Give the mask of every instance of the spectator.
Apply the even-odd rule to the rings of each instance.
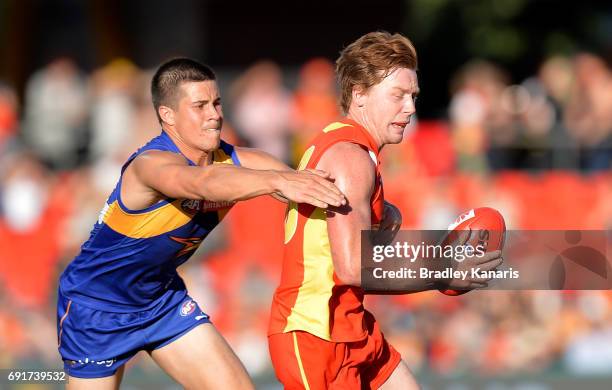
[[[60,58],[53,61],[45,67],[33,74],[27,84],[25,100],[25,121],[23,131],[23,137],[26,144],[47,164],[54,169],[67,169],[72,168],[84,161],[87,135],[86,130],[88,99],[85,79],[72,61],[66,58]]]
[[[248,142],[250,146],[263,150],[284,161],[288,161],[290,98],[289,92],[282,86],[282,75],[280,69],[275,63],[268,61],[261,61],[252,66],[232,85],[230,93],[233,109],[233,121],[237,130]]]

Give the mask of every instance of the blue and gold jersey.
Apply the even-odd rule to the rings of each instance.
[[[114,190],[109,197],[88,239],[81,248],[80,254],[70,263],[60,278],[60,289],[63,295],[79,303],[99,310],[121,312],[132,312],[150,309],[170,299],[179,299],[179,295],[186,295],[185,285],[175,270],[192,255],[203,240],[223,218],[234,204],[229,202],[212,202],[204,200],[166,199],[142,210],[130,210],[121,202],[121,177]],[[136,152],[123,165],[122,174],[134,158],[148,150],[156,150],[182,153],[164,131]],[[237,155],[232,145],[222,142],[220,148],[214,152],[213,163],[240,165]],[[191,166],[196,164],[185,157]]]

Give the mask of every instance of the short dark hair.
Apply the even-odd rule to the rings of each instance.
[[[153,104],[156,114],[160,123],[162,122],[158,109],[162,105],[174,108],[177,100],[177,95],[180,85],[185,82],[216,80],[216,76],[211,68],[192,59],[186,58],[174,58],[162,64],[155,73],[152,79],[151,88],[151,92]]]

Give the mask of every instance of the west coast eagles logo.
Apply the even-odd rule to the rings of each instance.
[[[183,245],[183,248],[178,251],[175,257],[177,258],[195,251],[199,246],[203,240],[203,237],[189,237],[185,238],[181,237],[170,236],[170,239]]]

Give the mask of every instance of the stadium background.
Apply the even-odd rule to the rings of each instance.
[[[417,119],[401,145],[384,148],[385,196],[403,210],[405,228],[443,228],[461,212],[484,204],[501,210],[511,229],[609,229],[612,225],[612,12],[603,2],[569,2],[516,0],[337,2],[302,2],[295,4],[219,2],[101,1],[0,1],[0,368],[60,368],[56,345],[55,302],[58,275],[85,239],[115,181],[121,164],[134,149],[159,132],[147,89],[152,70],[163,60],[176,55],[190,56],[212,65],[218,74],[224,100],[224,139],[265,149],[293,164],[309,137],[338,114],[332,64],[341,48],[366,32],[379,29],[404,33],[414,41],[419,54],[420,94]],[[608,388],[612,377],[612,294],[608,291],[528,291],[522,292],[477,292],[453,299],[434,292],[392,297],[367,297],[367,307],[376,314],[386,334],[421,380],[432,388],[474,388]],[[181,271],[194,295],[235,349],[260,388],[276,388],[265,337],[270,299],[280,272],[283,205],[267,197],[239,204]],[[124,381],[126,388],[174,386],[146,355],[138,356],[131,364]]]

